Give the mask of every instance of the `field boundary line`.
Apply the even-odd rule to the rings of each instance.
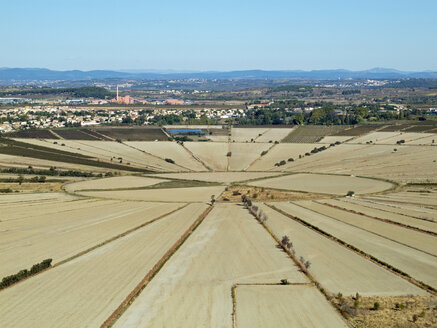
[[[57,133],[55,132],[51,129],[47,130],[53,135],[57,137],[61,140],[65,140],[64,138]]]
[[[134,149],[142,153],[148,154],[149,155],[155,158],[160,160],[165,161],[165,158],[163,158],[159,156],[152,154],[144,150],[142,150],[136,147],[127,144],[123,142],[121,143],[127,147]],[[168,164],[172,164],[181,168],[190,171],[194,171],[190,169],[181,165],[174,163],[170,163]]]
[[[314,202],[320,204],[320,205],[324,205],[341,210],[354,214],[355,214],[367,217],[372,219],[391,224],[399,226],[415,231],[432,235],[433,236],[437,236],[437,233],[419,228],[402,223],[390,220],[391,219],[385,219],[368,215],[364,213],[358,211],[352,210],[335,205],[327,203],[324,203],[317,200],[314,200]]]
[[[390,238],[376,232],[354,225],[354,224],[342,221],[336,218],[316,210],[314,210],[293,202],[293,204],[300,207],[318,214],[320,214],[324,216],[334,220],[359,229],[370,233],[380,237],[410,248],[424,253],[433,257],[437,257],[437,255],[435,255],[426,251],[422,250],[418,248],[401,242]],[[314,200],[310,200],[313,201],[314,203]]]
[[[437,295],[437,290],[434,288],[422,282],[417,280],[406,273],[377,258],[370,254],[365,252],[350,244],[340,239],[302,219],[298,217],[292,215],[282,210],[271,204],[263,203],[267,206],[271,208],[281,214],[297,222],[329,239],[350,250],[385,269],[394,274],[404,279],[422,289],[433,295]]]
[[[115,323],[123,314],[127,309],[135,300],[149,283],[152,280],[165,264],[172,256],[184,243],[203,221],[212,210],[215,204],[212,204],[206,208],[200,215],[181,236],[170,248],[163,256],[152,268],[133,290],[126,297],[123,301],[114,311],[102,324],[100,328],[112,327]]]
[[[163,214],[155,218],[140,225],[130,229],[124,232],[102,242],[89,248],[74,255],[68,258],[56,263],[45,269],[37,273],[15,283],[2,290],[5,290],[33,277],[37,276],[42,273],[62,265],[73,260],[90,252],[96,249],[108,244],[129,234],[146,226],[159,220],[180,210],[181,210],[189,205],[189,203],[187,203],[169,212]]]
[[[209,171],[214,171],[207,165],[206,165],[204,161],[203,161],[190,150],[186,147],[185,147],[183,143],[181,143],[180,146],[186,150],[194,159],[200,163]],[[194,172],[196,172],[195,170]]]
[[[283,245],[279,239],[273,232],[251,207],[247,206],[246,207],[250,213],[262,226],[270,235],[281,248],[296,265],[305,276],[306,276],[310,283],[314,285],[317,289],[325,298],[328,302],[342,318],[347,326],[351,326],[344,313],[338,305],[332,302],[332,298],[328,291],[322,286],[308,270],[302,262],[288,249]],[[264,204],[268,206],[265,202]]]
[[[248,170],[258,161],[262,159],[263,157],[268,155],[268,153],[278,144],[273,143],[273,145],[271,147],[267,149],[267,153],[265,155],[261,155],[261,154],[246,167],[243,171],[247,171]],[[271,171],[274,167],[270,169]]]

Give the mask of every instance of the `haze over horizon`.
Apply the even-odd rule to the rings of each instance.
[[[435,55],[437,51],[437,43],[432,41],[437,33],[436,23],[437,2],[420,0],[413,6],[410,1],[380,1],[372,0],[357,4],[342,0],[327,1],[315,0],[304,2],[277,0],[266,3],[258,0],[233,2],[225,0],[215,4],[194,0],[184,2],[146,3],[138,0],[118,1],[89,1],[79,0],[68,3],[50,0],[39,1],[37,5],[29,0],[2,3],[3,12],[8,14],[0,21],[1,36],[5,51],[0,52],[0,67],[42,67],[57,70],[92,70],[96,69],[119,70],[225,71],[254,69],[269,70],[308,70],[331,69],[365,70],[374,67],[391,67],[405,71],[437,70]]]

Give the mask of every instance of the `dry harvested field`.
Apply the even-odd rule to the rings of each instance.
[[[437,257],[437,237],[396,225],[377,220],[361,215],[352,213],[315,202],[316,201],[298,201],[294,203],[310,210],[361,229],[399,243],[427,253]]]
[[[437,222],[437,209],[432,209],[428,207],[424,207],[419,205],[414,205],[398,203],[376,199],[376,200],[361,198],[357,199],[350,199],[349,201],[367,206],[368,206],[386,211],[400,214],[405,215],[419,219]]]
[[[231,289],[234,284],[253,283],[279,283],[280,279],[287,279],[292,283],[304,283],[309,282],[286,254],[276,247],[274,239],[265,232],[262,227],[244,208],[234,204],[217,204],[199,227],[149,284],[116,323],[114,327],[164,327],[168,328],[185,326],[190,327],[232,327],[232,311],[233,307]]]
[[[244,143],[254,141],[256,141],[257,138],[261,138],[263,134],[268,132],[271,129],[264,127],[260,128],[232,128],[232,132],[231,139],[234,142],[240,142]],[[270,140],[268,140],[264,142],[268,142]]]
[[[408,141],[406,141],[406,144],[413,145],[437,145],[437,134],[433,134],[429,135],[428,133],[428,136],[414,140]]]
[[[287,161],[288,159],[293,158],[294,160],[298,159],[300,155],[304,156],[308,152],[321,145],[310,143],[312,144],[300,143],[281,143],[273,146],[266,154],[262,156],[248,168],[249,171],[253,171],[270,170],[275,168],[275,164],[283,160]]]
[[[212,182],[232,183],[233,182],[242,181],[267,177],[278,176],[281,173],[273,172],[202,172],[196,173],[188,172],[186,173],[165,173],[153,175],[153,177],[158,177],[177,179],[190,180],[194,180]]]
[[[338,146],[330,148],[320,153],[303,158],[276,169],[283,171],[305,172],[347,174],[352,174],[356,176],[363,176],[380,178],[400,182],[418,183],[425,182],[437,182],[437,175],[432,173],[437,170],[437,147],[425,146],[360,145],[356,144],[343,144]]]
[[[431,140],[436,138],[436,134],[426,133],[421,133],[399,132],[374,132],[359,138],[353,139],[347,143],[361,143],[361,144],[370,142],[374,144],[381,144],[396,145],[398,141],[404,140],[405,143],[412,144],[429,144],[433,141]],[[422,140],[426,140],[423,143]]]
[[[362,202],[361,203],[351,202],[346,199],[337,200],[331,199],[325,199],[320,202],[332,205],[359,213],[363,213],[368,216],[379,218],[385,220],[389,220],[394,222],[428,231],[437,233],[437,222],[431,222],[403,214],[396,213],[392,211],[382,210],[377,208],[371,204]]]
[[[273,142],[277,141],[279,142],[290,134],[294,129],[295,128],[271,128],[266,131],[262,133],[262,135],[257,137],[254,142]]]
[[[30,186],[47,192],[55,185],[57,192],[22,193],[0,188],[0,327],[103,327],[112,319],[111,327],[206,327],[219,328],[272,327],[362,327],[371,322],[371,328],[432,327],[433,303],[426,298],[437,294],[437,147],[432,146],[434,135],[422,133],[420,129],[379,131],[384,125],[360,126],[301,126],[295,129],[266,126],[251,128],[194,127],[208,130],[213,142],[170,142],[161,129],[134,128],[108,129],[112,139],[95,132],[63,131],[65,139],[25,139],[31,146],[3,139],[3,153],[35,157],[0,155],[0,169],[47,168],[54,167],[93,173],[93,178],[46,177],[48,181],[39,183],[3,181],[0,187],[15,184],[23,190]],[[427,302],[413,308],[428,311],[415,323],[400,325],[411,319],[412,307],[401,313],[382,310],[393,317],[388,319],[362,306],[378,299],[385,306],[402,297]],[[37,274],[34,265],[51,258],[51,267]],[[17,177],[29,170],[2,170],[2,177]],[[52,160],[63,160],[107,167],[97,168]],[[360,295],[359,308],[353,306],[356,293]],[[289,236],[291,245],[283,242],[283,236]],[[84,176],[83,172],[67,172],[72,175]],[[343,197],[351,190],[356,196]],[[263,211],[258,221],[255,213]],[[127,175],[128,170],[141,173]],[[10,143],[19,150],[7,148]]]
[[[232,155],[230,159],[230,163],[229,170],[234,171],[243,171],[247,169],[251,163],[255,161],[257,158],[261,157],[261,153],[268,150],[273,144],[257,143],[248,143],[250,144],[242,143],[231,143],[231,151]]]
[[[316,288],[309,286],[301,285],[287,286],[251,286],[243,285],[236,288],[236,327],[241,328],[291,327],[296,328],[314,328],[349,327],[346,323],[335,311],[333,307],[327,302]]]
[[[98,158],[104,161],[116,163],[129,163],[134,166],[146,168],[159,171],[181,171],[183,169],[172,164],[168,163],[164,160],[118,142],[110,141],[99,141],[77,140],[46,141],[37,139],[26,139],[25,141],[32,144],[70,152]]]
[[[174,142],[125,142],[125,144],[158,157],[165,160],[165,158],[174,160],[177,165],[184,167],[188,170],[197,171],[206,171],[207,169],[197,160],[182,146]]]
[[[347,143],[360,144],[364,144],[370,142],[374,144],[386,144],[385,140],[386,140],[400,136],[400,132],[373,132],[368,134],[352,140]],[[386,143],[390,144],[389,142]]]
[[[344,195],[349,191],[353,191],[357,194],[373,193],[389,189],[394,186],[390,183],[378,180],[354,177],[350,176],[310,174],[293,174],[290,175],[250,182],[249,185],[272,188],[290,190],[294,190],[308,192],[314,192],[340,195]]]
[[[333,294],[354,295],[358,293],[365,296],[389,296],[414,294],[415,295],[426,295],[424,291],[403,279],[397,276],[337,243],[308,228],[294,220],[264,205],[257,204],[268,217],[266,224],[280,240],[284,235],[289,237],[297,256],[302,256],[311,263],[310,272],[324,288]],[[282,203],[271,203],[275,206]]]
[[[15,207],[21,206],[21,203],[25,203],[27,204],[31,202],[41,201],[46,200],[69,200],[76,199],[75,197],[62,193],[34,193],[32,194],[5,194],[0,196],[0,204],[14,204],[11,206],[17,206]]]
[[[23,269],[28,268],[46,258],[52,258],[54,263],[64,260],[103,242],[128,230],[134,228],[183,205],[181,204],[171,204],[110,201],[100,201],[90,202],[76,201],[76,208],[54,213],[46,213],[43,209],[40,215],[40,206],[34,206],[32,215],[24,218],[0,222],[0,226],[2,230],[2,238],[0,242],[0,277],[15,273]]]
[[[135,176],[123,176],[119,177],[114,177],[99,179],[88,180],[84,181],[67,184],[65,187],[66,190],[71,192],[83,190],[96,189],[106,189],[129,188],[137,188],[149,186],[162,182],[167,180]]]
[[[206,187],[184,188],[154,189],[146,190],[105,191],[77,192],[81,195],[102,198],[127,200],[146,201],[171,202],[208,202],[213,194],[217,198],[224,191],[225,187],[223,186],[217,186],[215,187]]]
[[[228,154],[230,148],[227,143],[220,143],[198,142],[185,142],[184,145],[188,150],[192,152],[194,157],[199,159],[203,162],[209,167],[213,170],[218,171],[226,171],[228,163],[227,152]]]
[[[394,203],[403,203],[420,205],[425,206],[434,206],[437,210],[437,192],[429,192],[426,191],[422,193],[420,192],[402,192],[387,194],[382,195],[378,196],[369,197],[369,199],[376,200],[391,201]]]
[[[279,203],[277,207],[294,216],[298,217],[332,235],[381,260],[405,272],[414,278],[431,286],[437,289],[437,261],[435,261],[435,256],[430,255],[423,252],[387,239],[383,237],[315,212],[297,205],[290,203]]]
[[[40,274],[0,293],[0,327],[34,327],[36,322],[39,327],[99,327],[169,249],[183,234],[205,209],[207,205],[199,204],[192,204],[178,212],[166,217],[92,251],[71,261]]]
[[[28,166],[32,166],[35,169],[48,169],[51,167],[55,167],[61,169],[72,170],[76,170],[100,172],[105,172],[109,169],[88,166],[79,164],[69,163],[54,161],[40,159],[28,157],[18,156],[4,154],[0,154],[0,167],[9,167],[28,168]]]

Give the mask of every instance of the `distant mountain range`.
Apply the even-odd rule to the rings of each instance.
[[[189,72],[128,70],[122,71],[101,70],[83,71],[79,70],[59,71],[42,68],[0,68],[0,81],[68,81],[114,79],[155,80],[182,79],[196,78],[194,79],[272,79],[270,80],[285,79],[326,80],[345,79],[392,79],[415,78],[437,78],[437,71],[409,72],[383,68],[376,68],[360,71],[353,71],[341,69],[331,70],[314,70],[310,71],[296,70],[247,70],[223,72],[219,71]]]

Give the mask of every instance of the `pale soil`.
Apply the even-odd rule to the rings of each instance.
[[[431,137],[431,136],[435,138],[436,135],[435,135],[428,133],[413,133],[401,132],[400,136],[395,136],[384,140],[382,143],[395,145],[398,142],[396,141],[405,140],[405,143],[415,142],[416,141],[420,143],[423,138]]]
[[[271,172],[208,172],[190,173],[161,173],[152,176],[167,178],[181,179],[188,180],[195,180],[211,182],[231,183],[234,182],[265,177],[270,177],[279,175],[281,173]]]
[[[256,142],[263,143],[267,143],[271,141],[274,143],[276,141],[280,142],[283,139],[295,129],[293,128],[271,128],[261,134],[263,135],[262,136],[258,136],[255,141]]]
[[[193,158],[191,154],[179,144],[175,142],[139,142],[124,142],[128,145],[164,159],[168,158],[174,160],[176,165],[178,165],[187,168],[187,170],[200,171],[206,171],[206,169],[200,162]]]
[[[237,305],[236,320],[236,327],[241,328],[267,328],[271,327],[316,328],[348,327],[341,317],[316,288],[311,286],[292,286],[288,285],[284,286],[248,286],[244,285],[237,287],[236,292]]]
[[[349,176],[321,175],[315,174],[294,174],[292,175],[284,176],[256,181],[248,183],[251,185],[272,188],[310,192],[314,192],[341,195],[346,195],[348,191],[353,191],[357,194],[374,193],[392,188],[393,184],[386,182],[377,180],[361,178]]]
[[[341,245],[264,205],[257,204],[268,217],[266,224],[280,240],[285,235],[289,237],[298,258],[302,256],[311,263],[309,271],[322,286],[334,295],[340,292],[345,295],[354,295],[358,292],[363,295],[424,295],[428,293],[393,274]],[[271,203],[275,206],[281,203]]]
[[[353,136],[326,136],[322,138],[318,143],[327,144],[328,144],[334,143],[338,141],[340,142],[344,142],[348,141],[348,140],[353,138]]]
[[[433,173],[437,171],[437,147],[423,146],[357,145],[347,144],[343,144],[328,149],[317,154],[297,160],[293,163],[286,165],[274,170],[281,170],[296,171],[345,174],[352,174],[358,176],[362,176],[375,177],[392,180],[399,182],[437,182],[437,175]],[[397,151],[393,151],[396,147]]]
[[[320,214],[290,203],[283,203],[276,206],[290,214],[298,217],[330,234],[387,263],[405,272],[414,278],[436,288],[437,288],[437,261],[435,261],[435,257],[379,236]]]
[[[437,238],[434,236],[392,224],[384,222],[335,208],[319,204],[313,201],[297,201],[295,203],[306,208],[332,218],[354,226],[361,229],[374,233],[389,239],[431,254],[437,257]]]
[[[379,200],[374,200],[362,198],[352,199],[349,201],[356,203],[361,204],[383,210],[397,213],[407,215],[421,219],[434,220],[432,221],[437,222],[437,210],[435,210],[418,205],[401,204],[401,203]]]
[[[368,198],[377,200],[379,199],[384,200],[389,200],[394,202],[407,203],[413,203],[415,204],[437,206],[437,193],[433,192],[428,193],[408,192],[400,192],[398,193],[394,193],[385,195],[370,197]]]
[[[146,190],[107,191],[79,192],[78,194],[86,196],[116,199],[132,200],[151,201],[174,202],[207,202],[211,200],[211,195],[215,195],[216,199],[222,193],[225,187],[223,186],[218,186],[216,187],[206,187],[184,188],[154,189]]]
[[[76,199],[76,197],[68,195],[64,193],[36,193],[22,194],[16,193],[18,194],[7,194],[1,195],[0,200],[0,204],[16,203],[14,206],[21,206],[20,203],[26,203],[35,201],[48,200],[69,200]]]
[[[24,219],[9,220],[4,222],[0,222],[1,235],[0,244],[0,277],[16,273],[23,269],[29,269],[34,264],[38,263],[47,258],[52,258],[54,264],[77,254],[128,230],[136,227],[183,205],[181,204],[172,204],[129,202],[98,201],[93,203],[78,203],[78,208],[51,214],[39,214],[39,208],[33,208],[33,215]]]
[[[236,283],[277,283],[284,278],[291,282],[309,282],[282,250],[277,248],[273,239],[244,208],[233,204],[215,204],[217,205],[187,241],[167,263],[115,324],[115,327],[182,327],[221,327],[232,327],[231,315],[233,306],[231,294],[231,286]]]
[[[245,143],[246,141],[249,142],[253,139],[260,138],[259,134],[263,134],[267,132],[270,128],[261,127],[263,128],[232,128],[232,133],[231,140],[237,142],[241,142]],[[268,142],[269,140],[265,141]]]
[[[426,137],[406,142],[407,144],[414,145],[437,145],[437,134],[433,134]],[[434,143],[433,141],[434,139]]]
[[[376,143],[377,144],[384,144],[386,140],[400,136],[400,132],[372,132],[368,134],[357,138],[350,141],[348,143],[358,144],[359,143],[364,144],[368,142]]]
[[[114,177],[90,180],[67,184],[65,187],[66,190],[71,192],[90,189],[104,189],[127,188],[136,188],[150,186],[167,180],[160,179],[155,179],[146,177],[134,176],[122,176],[120,177]]]
[[[113,141],[97,141],[75,140],[59,140],[55,141],[51,140],[29,139],[16,139],[16,140],[51,148],[89,156],[111,162],[118,164],[120,162],[119,158],[122,158],[122,164],[130,163],[131,165],[146,168],[153,170],[158,170],[179,171],[181,169],[165,161],[130,147],[124,144]],[[57,145],[53,143],[57,141]]]
[[[413,297],[358,297],[358,307],[355,311],[354,306],[355,298],[349,297],[343,298],[343,307],[348,309],[351,314],[349,321],[357,328],[414,328],[437,327],[437,298],[420,296]],[[376,311],[373,308],[376,301],[380,304],[380,309]],[[413,322],[413,315],[417,315],[417,321]],[[396,309],[396,304],[400,305]],[[338,300],[335,301],[340,304]],[[402,304],[402,310],[400,304]]]
[[[290,158],[297,160],[301,154],[303,156],[308,152],[312,150],[316,147],[322,146],[318,144],[295,143],[297,144],[284,143],[282,144],[276,144],[273,148],[269,150],[267,154],[263,156],[249,167],[248,171],[270,170],[275,168],[275,164],[283,160],[287,161]]]
[[[228,162],[227,154],[228,152],[228,143],[197,142],[185,142],[184,145],[188,149],[203,162],[207,165],[212,169],[216,171],[226,171]]]
[[[247,169],[252,162],[261,156],[261,152],[268,150],[273,144],[251,143],[231,143],[231,149],[232,155],[230,159],[230,165],[229,170],[234,171],[243,171]]]
[[[226,134],[226,136],[222,135],[209,135],[205,136],[205,137],[213,142],[227,142],[229,138]]]
[[[383,211],[372,207],[372,205],[368,204],[359,205],[351,202],[346,199],[338,200],[331,199],[329,200],[322,200],[323,203],[331,204],[336,206],[357,212],[382,219],[386,219],[395,222],[403,224],[417,228],[428,231],[437,232],[437,223],[430,222],[405,215],[392,212]]]
[[[75,197],[64,194],[68,196],[64,198],[53,198],[31,201],[26,201],[18,204],[14,202],[0,204],[0,211],[2,214],[1,222],[19,219],[30,218],[34,215],[42,215],[57,214],[83,207],[90,206],[88,203],[96,203],[98,200],[92,199]],[[111,201],[109,203],[113,203],[116,201]]]
[[[0,154],[0,167],[2,166],[8,168],[12,166],[19,168],[28,168],[28,166],[32,166],[35,169],[48,169],[54,167],[61,169],[72,170],[90,171],[97,172],[106,172],[109,170],[106,168],[102,168],[83,165],[71,163],[66,163],[62,162],[45,160],[27,157],[2,154]]]
[[[207,205],[193,204],[178,212],[110,243],[72,261],[31,278],[1,292],[0,297],[0,327],[99,327],[162,257],[167,251],[198,217],[205,209]]]

